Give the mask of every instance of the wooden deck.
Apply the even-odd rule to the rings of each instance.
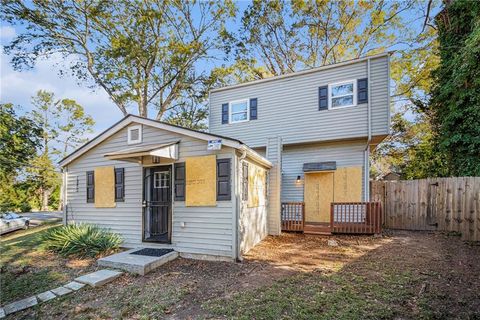
[[[380,202],[361,202],[331,203],[331,213],[330,222],[322,223],[305,221],[305,206],[303,202],[287,202],[282,204],[282,231],[289,231],[302,232],[306,234],[311,234],[326,235],[342,233],[347,234],[374,234],[381,233],[382,227],[382,208]]]

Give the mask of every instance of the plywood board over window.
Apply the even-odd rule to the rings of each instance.
[[[305,220],[308,222],[330,222],[330,208],[331,202],[357,202],[361,201],[362,189],[362,167],[341,167],[334,171],[325,172],[305,173],[305,180],[304,198],[305,204]]]
[[[94,174],[95,188],[95,208],[112,208],[116,206],[115,199],[115,184],[114,167],[110,166],[106,167],[99,167],[95,168]]]
[[[305,220],[308,222],[330,222],[330,204],[334,198],[334,172],[323,172],[321,173],[305,173],[305,187],[304,191],[305,207]]]
[[[250,165],[248,171],[248,198],[247,207],[256,207],[265,205],[265,170],[254,165]]]
[[[186,180],[185,205],[188,206],[216,206],[216,155],[209,155],[211,156],[192,157],[186,158],[185,163]]]

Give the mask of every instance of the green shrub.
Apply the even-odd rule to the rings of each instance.
[[[122,238],[118,235],[107,230],[94,225],[84,224],[74,224],[51,229],[41,237],[42,244],[41,245],[44,249],[58,253],[63,256],[69,256],[73,255],[81,257],[96,257],[116,251],[122,242]]]

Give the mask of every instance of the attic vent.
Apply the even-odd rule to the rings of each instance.
[[[128,128],[128,144],[142,143],[142,129],[141,125],[136,125]]]

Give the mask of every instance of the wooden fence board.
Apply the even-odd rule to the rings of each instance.
[[[462,239],[470,241],[480,241],[480,177],[453,177],[449,178],[434,178],[404,181],[373,181],[370,186],[371,201],[382,203],[382,222],[385,227],[395,229],[418,230],[431,230],[454,231],[462,234]]]

